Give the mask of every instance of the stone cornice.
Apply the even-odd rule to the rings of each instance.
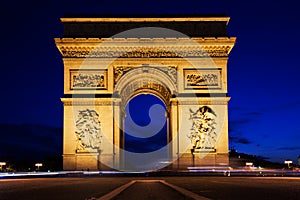
[[[198,105],[196,104],[203,105],[227,105],[230,100],[230,97],[203,97],[199,98],[178,98],[178,104],[181,105]]]
[[[100,105],[112,105],[113,103],[113,99],[106,99],[100,98],[102,99],[96,98],[61,98],[62,103],[63,101],[64,106],[69,106],[78,105],[76,106],[85,105],[91,106]]]
[[[203,105],[227,105],[230,100],[230,97],[205,97],[197,98],[193,97],[195,98],[171,98],[170,101],[172,105],[198,105],[196,104]],[[75,105],[78,106],[83,105],[92,106],[107,105],[111,105],[111,107],[115,101],[115,105],[120,103],[120,99],[116,98],[117,99],[113,99],[105,98],[106,99],[100,98],[61,98],[62,103],[63,102],[64,106],[71,106]]]
[[[105,42],[105,44],[109,46],[109,44],[115,45],[118,44],[123,44],[121,43],[128,45],[138,43],[145,43],[158,44],[160,43],[165,45],[166,44],[178,44],[180,45],[185,43],[198,42],[200,45],[205,43],[206,44],[211,44],[226,43],[231,44],[233,45],[236,39],[236,37],[211,37],[197,38],[193,37],[195,38],[54,38],[55,41],[58,45],[58,43],[71,44],[73,43],[78,45],[78,43],[86,43],[92,45],[98,45],[101,43]]]
[[[236,38],[159,38],[55,38],[56,45],[63,57],[77,57],[81,58],[88,57],[112,58],[116,57],[131,58],[158,57],[158,58],[167,57],[227,57],[234,45]]]
[[[230,17],[182,17],[170,18],[166,17],[162,18],[137,18],[139,17],[123,18],[112,17],[110,18],[61,18],[61,22],[188,22],[190,21],[195,22],[206,21],[210,22],[215,21],[225,21],[228,23],[230,19]]]

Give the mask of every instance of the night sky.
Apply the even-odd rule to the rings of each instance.
[[[153,95],[149,94],[140,94],[130,100],[125,109],[126,111],[126,115],[124,123],[125,129],[125,150],[127,151],[139,153],[146,153],[155,151],[167,145],[167,140],[166,133],[167,135],[166,111],[166,107],[163,101]]]
[[[26,1],[1,1],[1,49],[1,76],[0,83],[2,92],[1,97],[0,132],[0,157],[7,153],[14,154],[18,153],[24,157],[32,152],[37,151],[46,153],[52,151],[61,153],[60,147],[61,143],[63,116],[63,105],[60,100],[63,95],[63,66],[61,56],[55,45],[53,37],[62,37],[63,29],[60,18],[67,14],[131,15],[144,14],[151,15],[162,14],[179,15],[225,14],[231,18],[228,27],[229,36],[237,37],[237,42],[229,57],[228,70],[228,82],[229,94],[232,98],[229,104],[229,126],[230,148],[234,148],[240,152],[261,156],[277,162],[282,162],[286,159],[291,159],[295,161],[300,153],[300,144],[299,140],[300,130],[300,103],[299,84],[300,66],[299,62],[300,30],[299,21],[300,17],[299,6],[295,0],[276,1],[266,0],[230,0],[205,0],[165,1],[161,0],[141,1],[114,1],[91,0],[81,1],[76,0]],[[53,143],[49,143],[49,134],[54,136]],[[46,144],[50,149],[44,148]]]

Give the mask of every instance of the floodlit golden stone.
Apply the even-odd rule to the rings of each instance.
[[[230,19],[229,17],[179,17],[175,18],[61,18],[61,21],[64,22],[192,22],[207,21],[211,22],[212,21],[224,21],[228,23]]]
[[[161,99],[166,107],[167,125],[168,157],[164,160],[157,160],[157,164],[167,163],[169,169],[184,169],[206,165],[229,165],[228,148],[228,103],[230,99],[227,95],[227,68],[228,56],[235,43],[236,38],[227,36],[224,31],[229,21],[229,17],[188,17],[186,18],[61,18],[62,22],[65,26],[65,38],[55,38],[55,43],[63,58],[64,68],[64,97],[60,99],[64,105],[63,170],[103,170],[110,169],[125,170],[124,129],[125,107],[132,98],[140,94],[151,94]],[[124,30],[123,21],[131,28],[133,23],[140,29],[139,23],[158,25],[161,21],[168,25],[162,28],[175,27],[191,33],[193,37],[131,37],[120,36],[111,38],[107,37],[113,27],[118,30]],[[192,29],[197,26],[203,29],[203,37],[200,30]],[[182,28],[181,22],[189,22],[187,26]],[[91,22],[93,29],[87,28]],[[94,37],[97,32],[99,30],[99,37]]]

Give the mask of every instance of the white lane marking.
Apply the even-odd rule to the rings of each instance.
[[[196,200],[211,200],[208,198],[204,197],[192,192],[180,187],[169,183],[164,180],[133,180],[128,183],[119,187],[105,195],[97,199],[98,200],[109,200],[113,198],[129,187],[135,183],[139,182],[142,183],[149,183],[158,182],[163,184],[169,187],[186,196]]]
[[[266,179],[279,180],[300,180],[300,177],[247,177],[250,179],[261,179],[261,180],[265,179],[266,181]]]
[[[110,192],[103,196],[97,199],[98,200],[109,200],[116,196],[129,187],[137,181],[130,181],[130,182],[119,187]]]
[[[204,197],[192,192],[187,190],[183,188],[169,183],[163,180],[160,181],[160,182],[172,188],[186,196],[192,198],[196,200],[211,200],[208,198]]]

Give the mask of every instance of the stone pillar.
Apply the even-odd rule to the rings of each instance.
[[[171,104],[170,115],[170,122],[171,120],[170,127],[170,133],[171,141],[167,141],[170,142],[171,142],[170,149],[172,158],[170,159],[174,160],[177,160],[177,162],[174,162],[173,167],[174,168],[178,168],[179,162],[178,164],[179,154],[179,147],[178,122],[178,103],[177,99],[173,98],[170,103]]]
[[[120,132],[121,126],[121,122],[122,118],[120,118],[120,107],[121,99],[115,99],[113,103],[113,109],[114,123],[113,121],[114,127],[113,132],[114,136],[113,147],[113,156],[114,160],[113,163],[114,169],[119,169],[120,165],[120,148],[121,142],[120,138],[121,130]]]

